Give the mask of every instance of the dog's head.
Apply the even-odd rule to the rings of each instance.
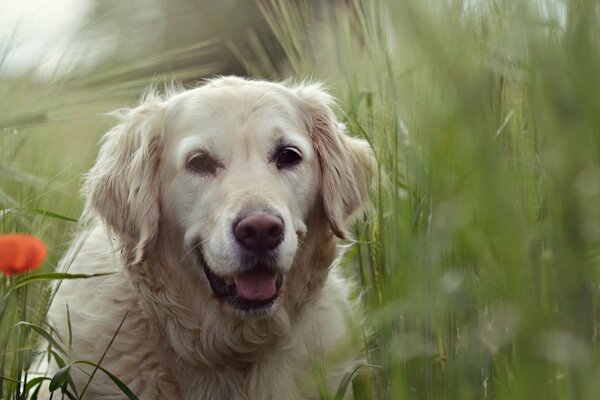
[[[367,205],[368,199],[368,175],[372,160],[371,150],[364,141],[348,137],[332,112],[332,98],[317,84],[294,86],[229,77],[216,79],[197,89],[181,92],[164,99],[148,96],[138,108],[124,112],[122,123],[107,134],[97,162],[88,175],[85,189],[88,213],[99,214],[105,222],[121,239],[129,263],[139,263],[151,254],[158,238],[169,235],[178,240],[177,248],[170,250],[189,262],[213,293],[215,300],[244,315],[267,314],[276,307],[278,298],[311,226],[308,220],[320,214],[335,235],[346,238],[349,220]]]

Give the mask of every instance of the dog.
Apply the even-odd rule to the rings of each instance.
[[[234,77],[219,77],[191,90],[173,90],[161,96],[150,90],[135,108],[118,111],[120,123],[105,135],[96,163],[86,176],[83,191],[86,201],[82,219],[87,222],[62,264],[69,273],[111,273],[91,279],[63,281],[49,310],[49,320],[69,348],[73,360],[101,361],[101,366],[119,378],[142,400],[186,399],[285,400],[320,398],[319,393],[335,390],[345,374],[354,367],[358,350],[353,332],[359,311],[350,297],[351,284],[338,269],[339,239],[347,239],[350,224],[369,207],[369,190],[374,154],[365,141],[348,136],[333,114],[334,100],[319,83],[278,83]],[[122,399],[126,395],[106,376],[99,371],[86,389],[87,399]],[[93,367],[71,369],[75,386],[82,390]]]

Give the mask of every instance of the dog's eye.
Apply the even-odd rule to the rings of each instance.
[[[278,149],[275,155],[275,161],[278,169],[289,168],[294,166],[298,164],[302,161],[302,156],[299,150],[295,148],[290,146],[286,146]]]
[[[215,175],[220,167],[222,167],[221,163],[214,157],[207,153],[202,152],[194,155],[187,161],[186,168],[192,172],[205,175]]]

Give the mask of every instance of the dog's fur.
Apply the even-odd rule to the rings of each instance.
[[[121,122],[106,135],[96,163],[86,177],[84,216],[93,226],[81,234],[63,263],[70,273],[114,272],[106,277],[63,282],[52,305],[49,318],[65,342],[69,335],[66,307],[68,303],[72,330],[72,359],[98,361],[126,314],[125,320],[101,365],[124,381],[142,400],[175,399],[284,399],[319,398],[313,372],[325,369],[323,384],[335,389],[357,352],[347,350],[351,341],[349,318],[358,315],[349,299],[349,284],[336,269],[336,236],[346,238],[349,220],[367,206],[371,151],[365,142],[346,135],[332,112],[333,99],[317,84],[284,84],[227,77],[215,79],[196,89],[170,93],[161,98],[150,92],[138,107],[120,112]],[[235,274],[246,262],[231,232],[232,222],[248,209],[279,215],[285,226],[284,238],[269,259],[285,279],[279,296],[272,305],[261,311],[240,311],[212,293],[203,264],[220,276]],[[115,385],[99,372],[85,395],[93,399],[119,399],[125,397]],[[303,155],[300,163],[290,168],[278,168],[271,156],[281,143],[292,146]],[[219,160],[198,170],[189,170],[189,155],[208,152]],[[79,389],[88,379],[83,373],[74,373]]]

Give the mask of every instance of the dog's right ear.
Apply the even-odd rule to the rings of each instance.
[[[159,206],[159,188],[158,175],[162,138],[164,108],[163,102],[155,95],[147,95],[139,107],[119,112],[121,123],[112,129],[104,136],[102,146],[95,164],[86,176],[83,192],[86,198],[84,214],[87,218],[99,215],[107,225],[122,241],[128,262],[138,263],[144,260],[148,248],[152,245],[157,234],[160,213]]]

